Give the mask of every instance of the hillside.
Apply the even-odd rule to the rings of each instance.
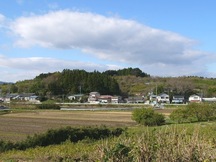
[[[216,78],[206,78],[193,76],[183,77],[153,77],[143,72],[137,68],[128,68],[115,71],[116,70],[109,70],[101,73],[97,71],[91,72],[87,72],[83,70],[72,70],[66,69],[61,72],[57,72],[44,74],[40,74],[40,75],[31,80],[26,80],[17,82],[13,84],[4,84],[0,85],[1,90],[3,95],[9,93],[36,93],[37,95],[50,97],[53,96],[60,96],[79,93],[88,94],[89,92],[96,91],[100,92],[101,94],[120,95],[127,97],[127,96],[142,95],[147,95],[150,93],[158,94],[164,92],[171,95],[178,94],[185,95],[186,99],[190,95],[195,93],[201,95],[205,97],[212,97],[216,96]]]
[[[122,92],[126,94],[134,95],[143,94],[145,95],[151,92],[155,93],[153,94],[158,94],[164,92],[171,95],[174,94],[182,94],[186,96],[186,97],[190,95],[195,93],[207,97],[212,97],[216,96],[216,80],[215,78],[211,78],[193,77],[195,76],[187,77],[146,77],[126,76],[115,76],[114,78],[116,79]]]

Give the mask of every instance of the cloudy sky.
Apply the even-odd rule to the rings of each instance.
[[[131,67],[138,67],[143,71],[153,76],[189,76],[193,75],[207,77],[216,77],[216,23],[215,19],[216,11],[215,7],[216,5],[216,0],[180,0],[164,0],[162,1],[154,0],[64,0],[1,0],[0,5],[0,81],[14,82],[33,78],[42,73],[61,71],[64,69],[83,69],[87,71],[97,70],[102,72],[110,69],[114,70]]]

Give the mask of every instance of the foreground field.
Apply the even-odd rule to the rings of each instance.
[[[207,122],[205,123],[200,123],[177,125],[166,125],[159,127],[150,127],[136,126],[127,128],[124,133],[117,137],[104,138],[96,141],[88,138],[77,142],[72,142],[68,140],[58,145],[51,145],[47,146],[30,148],[25,150],[13,150],[0,153],[0,161],[28,161],[35,162],[42,161],[40,162],[65,161],[87,161],[96,162],[100,161],[107,162],[120,161],[134,162],[153,161],[158,162],[162,161],[183,162],[205,162],[216,161],[216,147],[215,136],[216,132],[215,122]]]
[[[2,114],[0,117],[0,140],[5,140],[16,141],[25,139],[28,135],[32,135],[36,133],[41,133],[46,131],[51,128],[53,129],[68,126],[98,126],[103,125],[115,127],[119,127],[132,126],[137,124],[131,119],[131,111],[70,111],[48,110],[30,110],[32,111],[27,111],[21,112],[17,111],[6,114]],[[173,109],[165,109],[163,110],[155,110],[166,115],[168,115]]]
[[[138,126],[131,118],[131,111],[81,111],[37,110],[32,110],[30,111],[17,111],[6,114],[2,114],[0,117],[0,138],[4,140],[17,141],[25,140],[27,135],[40,134],[47,131],[49,129],[55,129],[68,126],[74,127],[87,126],[96,126],[105,125],[109,127],[128,127],[120,137],[116,137],[99,140],[94,140],[87,138],[76,143],[67,140],[58,145],[49,145],[45,147],[38,146],[24,150],[18,150],[4,151],[0,152],[0,161],[73,161],[130,161],[135,161],[139,162],[146,161],[206,161],[216,161],[216,127],[215,122],[208,122],[184,124],[174,124],[157,127],[150,127]],[[155,110],[168,116],[172,110],[168,109],[162,110]],[[28,139],[26,143],[31,143]],[[47,137],[50,139],[51,135]]]

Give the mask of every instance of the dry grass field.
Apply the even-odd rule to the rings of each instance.
[[[98,126],[102,125],[111,126],[130,126],[135,124],[135,122],[131,120],[131,112],[127,112],[121,111],[123,112],[101,111],[56,111],[52,110],[48,111],[42,111],[31,111],[27,112],[13,113],[5,114],[0,116],[0,139],[15,141],[25,139],[27,135],[32,135],[36,133],[40,133],[44,132],[49,129],[62,127],[69,126]]]
[[[31,110],[33,111],[19,112],[14,112],[6,114],[0,115],[0,139],[13,141],[24,140],[28,135],[32,135],[36,133],[41,133],[46,131],[49,129],[53,129],[68,126],[99,126],[101,125],[118,127],[125,126],[132,126],[137,124],[131,119],[131,111],[70,111],[48,110]],[[170,110],[157,110],[157,111],[166,115],[170,113]]]

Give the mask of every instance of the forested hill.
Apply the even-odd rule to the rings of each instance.
[[[38,76],[30,83],[31,85],[29,91],[43,95],[51,94],[52,95],[57,95],[66,94],[64,95],[72,94],[76,94],[81,93],[85,94],[93,91],[97,91],[101,93],[102,94],[108,94],[112,95],[117,94],[117,95],[121,94],[118,83],[117,82],[114,78],[106,74],[98,72],[98,71],[91,72],[87,72],[83,70],[72,70],[66,69],[61,72],[62,73],[59,72],[46,74],[42,74]]]
[[[155,94],[163,93],[164,92],[171,95],[183,95],[187,97],[192,94],[200,94],[205,97],[216,97],[216,78],[206,78],[193,76],[175,77],[153,77],[143,72],[137,68],[126,68],[128,69],[114,70],[109,70],[101,73],[97,71],[91,72],[87,72],[84,70],[72,70],[66,69],[61,72],[57,72],[44,74],[40,74],[40,75],[31,80],[26,80],[17,82],[13,84],[4,84],[0,85],[1,93],[4,95],[8,93],[34,93],[40,96],[59,96],[82,93],[83,94],[88,94],[89,92],[96,91],[100,92],[101,94],[118,95],[126,96],[137,95],[146,95],[151,92]]]
[[[72,70],[66,69],[61,72],[57,72],[37,75],[33,80],[20,81],[14,84],[10,85],[10,88],[8,89],[9,86],[1,86],[2,92],[6,94],[10,91],[10,93],[35,93],[42,96],[54,95],[55,96],[60,95],[79,94],[77,93],[87,94],[93,91],[97,91],[102,94],[117,95],[121,95],[122,93],[120,89],[117,80],[112,76],[128,75],[132,75],[138,77],[150,76],[142,72],[139,68],[132,69],[134,68],[125,69],[114,71],[116,70],[101,72],[96,71],[92,72],[87,72],[84,70]]]

